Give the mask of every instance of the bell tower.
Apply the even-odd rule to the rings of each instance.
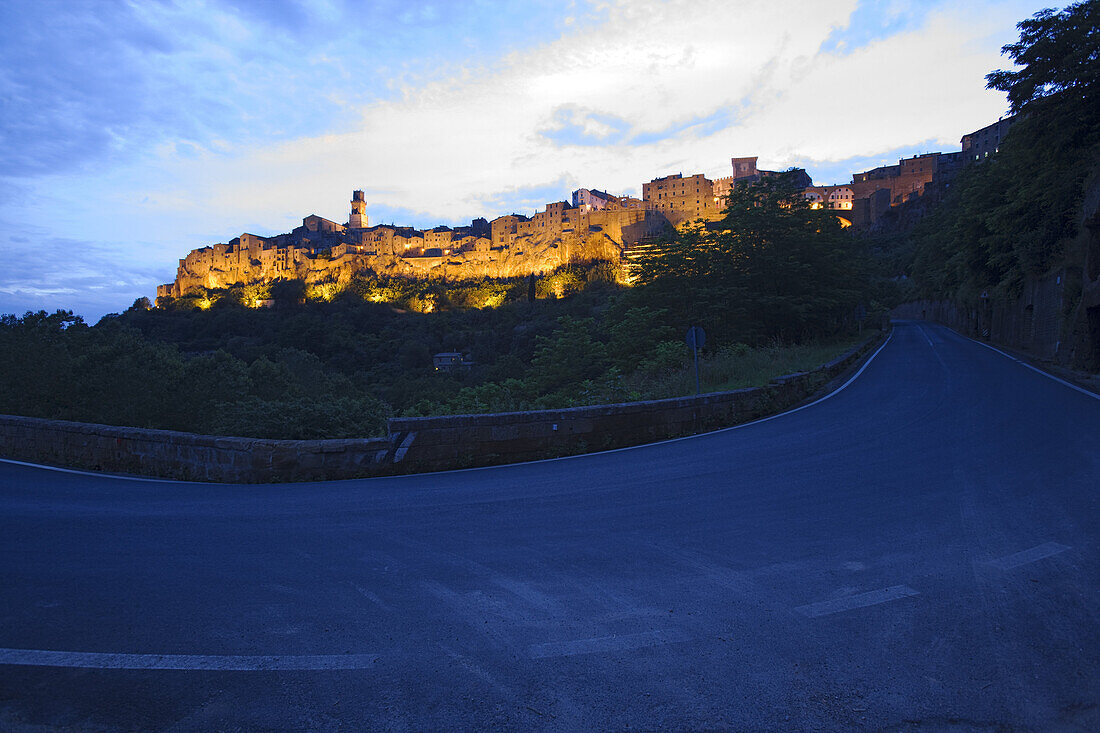
[[[360,229],[369,227],[369,219],[365,211],[366,204],[363,190],[354,190],[351,202],[351,213],[348,226],[349,229]]]

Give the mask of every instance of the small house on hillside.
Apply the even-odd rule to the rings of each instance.
[[[436,371],[455,371],[463,369],[467,369],[474,363],[464,358],[462,353],[458,352],[441,352],[433,355],[433,364]]]

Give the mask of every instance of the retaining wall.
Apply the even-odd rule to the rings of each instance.
[[[317,480],[381,474],[388,464],[389,438],[301,441],[209,436],[172,431],[143,429],[0,415],[0,456],[90,470],[147,475],[184,480],[243,483]]]
[[[784,376],[764,387],[714,393],[688,397],[542,411],[391,419],[388,426],[395,446],[394,461],[400,471],[426,471],[524,461],[641,444],[739,424],[798,404],[854,365],[883,339],[869,341],[835,360],[812,371]]]
[[[1062,334],[1065,327],[1065,270],[1060,270],[1041,278],[1029,278],[1025,284],[1020,295],[1014,299],[932,300],[915,301],[898,306],[892,312],[892,317],[913,320],[928,320],[942,324],[974,338],[982,338],[1027,352],[1046,360],[1055,360],[1062,345]]]
[[[829,372],[821,371],[786,376],[767,386],[688,397],[542,411],[447,416],[390,420],[390,426],[399,445],[394,457],[398,463],[424,471],[525,461],[637,445],[739,424],[793,406],[827,382]]]
[[[640,444],[733,425],[794,406],[849,369],[883,341],[885,334],[810,372],[782,376],[764,387],[669,399],[544,411],[391,419],[387,438],[300,441],[221,437],[0,415],[0,457],[87,469],[204,481],[246,483],[342,479],[440,470],[523,461]]]

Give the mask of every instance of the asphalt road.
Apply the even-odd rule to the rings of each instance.
[[[1100,402],[945,329],[927,324],[899,324],[887,345],[846,389],[807,409],[739,428],[630,450],[483,470],[320,484],[237,486],[125,480],[0,463],[0,730],[155,730],[718,729],[1100,731]]]

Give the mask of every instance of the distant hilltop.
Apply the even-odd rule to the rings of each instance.
[[[389,225],[370,226],[363,190],[353,191],[349,220],[342,224],[311,214],[292,232],[266,237],[245,233],[229,242],[193,250],[180,262],[174,282],[157,287],[157,300],[180,297],[193,289],[215,289],[293,279],[312,284],[330,282],[345,283],[362,270],[393,276],[463,280],[485,277],[502,278],[546,273],[566,264],[606,260],[618,265],[628,262],[637,245],[672,228],[694,220],[713,221],[721,218],[725,199],[734,186],[778,174],[757,168],[757,157],[731,158],[732,175],[711,180],[700,174],[663,176],[642,185],[642,199],[583,188],[572,192],[571,200],[548,203],[543,211],[528,216],[513,213],[489,221],[480,217],[463,227],[440,226],[425,230]],[[804,169],[792,169],[801,180],[804,195],[815,208],[834,210],[844,226],[877,227],[902,205],[918,200],[938,200],[962,167],[994,154],[1013,120],[1007,118],[962,137],[960,152],[930,153],[900,160],[898,164],[853,174],[851,183],[816,187]]]

